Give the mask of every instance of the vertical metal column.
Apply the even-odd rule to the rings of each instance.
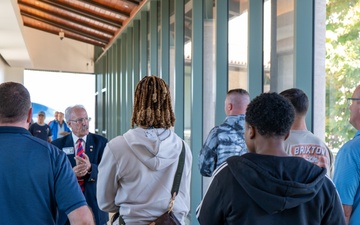
[[[96,111],[95,132],[95,133],[101,135],[102,127],[103,127],[102,118],[103,117],[102,112],[102,108],[103,106],[101,97],[102,95],[102,85],[103,69],[102,71],[103,66],[103,62],[104,58],[101,58],[100,60],[96,62],[95,66],[96,76],[96,91],[95,95],[96,101],[95,99],[96,104],[95,106],[96,108],[95,113]]]
[[[314,112],[313,108],[314,100],[313,96],[314,88],[314,20],[314,1],[310,0],[295,0],[295,4],[294,8],[295,12],[294,27],[295,32],[294,37],[295,37],[294,50],[294,61],[295,69],[294,73],[295,77],[295,86],[303,90],[308,96],[310,102],[308,112],[306,119],[307,127],[309,130],[313,131],[313,122]]]
[[[140,79],[140,61],[141,57],[140,52],[140,21],[138,20],[134,20],[133,25],[134,29],[133,32],[133,85],[135,88]]]
[[[216,83],[215,118],[215,124],[221,124],[225,117],[224,107],[224,103],[228,88],[228,19],[229,7],[228,0],[215,0],[216,10],[216,44],[215,48],[216,50],[215,54],[216,72]]]
[[[158,17],[158,2],[157,0],[153,0],[151,1],[150,2],[150,70],[152,75],[159,76],[158,67]]]
[[[193,32],[192,47],[192,70],[191,77],[192,81],[191,94],[191,147],[193,156],[192,169],[191,192],[191,225],[199,224],[196,218],[196,208],[201,200],[202,180],[197,165],[198,156],[203,143],[203,103],[203,79],[204,51],[203,47],[204,25],[203,9],[204,5],[203,0],[192,1],[193,6],[192,13],[192,28]]]
[[[126,79],[127,83],[126,92],[126,102],[127,100],[126,107],[126,112],[127,110],[126,117],[126,128],[127,130],[131,128],[130,121],[132,116],[132,112],[133,100],[132,102],[133,96],[133,72],[132,74],[133,68],[133,60],[132,62],[133,56],[132,48],[133,42],[133,28],[128,26],[127,31],[127,50],[126,48],[127,56],[127,70]]]
[[[121,102],[121,134],[124,134],[127,130],[127,121],[126,121],[128,117],[127,114],[127,107],[126,102],[127,104],[126,95],[126,85],[127,87],[126,78],[126,72],[127,64],[126,60],[127,56],[126,57],[127,41],[127,36],[124,32],[121,36],[121,45],[122,43],[121,50],[121,76],[121,86],[120,90]]]
[[[184,138],[184,0],[176,0],[175,3],[175,110],[176,120],[175,131],[180,138]]]
[[[108,126],[106,122],[107,114],[107,110],[106,103],[107,105],[106,98],[106,83],[107,65],[108,57],[106,53],[103,57],[103,65],[102,63],[103,69],[102,81],[101,83],[102,87],[101,91],[101,95],[102,109],[101,107],[102,113],[102,122],[101,120],[102,126],[101,135],[107,137],[107,132]]]
[[[112,52],[111,69],[112,70],[111,77],[111,83],[110,81],[111,89],[111,113],[111,138],[115,137],[116,135],[116,126],[114,126],[116,119],[117,118],[113,115],[116,115],[116,82],[115,82],[117,74],[116,65],[117,60],[116,47],[117,47],[116,43],[114,43],[111,48],[112,48]]]
[[[122,117],[121,106],[122,102],[121,95],[121,85],[122,69],[122,65],[121,63],[123,59],[122,57],[121,50],[121,46],[122,46],[120,37],[118,38],[116,42],[117,44],[116,53],[117,51],[117,66],[116,89],[116,112],[117,110],[116,119],[116,134],[119,135],[121,134],[121,124],[123,120]]]
[[[249,3],[249,27],[248,25],[249,31],[248,38],[249,42],[248,53],[248,60],[249,92],[252,99],[263,92],[264,80],[263,74],[263,0],[250,0]]]
[[[161,1],[161,50],[160,75],[161,77],[168,85],[170,81],[169,75],[170,61],[170,49],[169,51],[170,45],[170,26],[169,28],[170,22],[170,10],[169,8],[170,4],[168,0],[164,1]]]
[[[107,55],[106,69],[105,80],[105,90],[106,88],[105,95],[105,104],[107,107],[105,108],[106,112],[106,119],[105,117],[106,123],[106,128],[107,126],[106,135],[107,138],[111,138],[111,124],[109,116],[111,115],[111,107],[108,106],[111,104],[111,99],[110,101],[111,95],[111,87],[110,83],[111,75],[111,66],[112,54],[111,49],[112,51],[111,47],[105,54]]]
[[[277,36],[278,29],[277,22],[278,22],[277,15],[277,0],[273,1],[271,1],[271,26],[271,47],[270,66],[271,64],[270,71],[270,91],[274,91],[278,90],[278,84],[277,80],[279,79],[274,79],[274,77],[277,77],[279,71],[278,70],[278,56],[277,41],[278,43]]]
[[[147,11],[143,11],[141,12],[140,27],[140,58],[141,62],[140,67],[140,74],[141,78],[145,77],[147,75],[148,71],[148,64],[147,66],[148,61],[148,57],[147,52],[148,44],[147,39],[148,41],[148,13]]]

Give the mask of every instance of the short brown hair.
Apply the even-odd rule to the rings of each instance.
[[[292,104],[294,108],[296,113],[300,115],[306,115],[309,105],[309,101],[307,95],[301,89],[295,88],[291,88],[281,92],[280,95],[281,95],[288,99]]]
[[[147,128],[151,127],[158,128],[169,128],[174,126],[175,121],[175,117],[174,113],[172,109],[170,92],[168,87],[164,80],[156,76],[152,75],[144,77],[138,84],[135,91],[133,111],[132,115],[131,124],[132,128],[135,125]]]
[[[30,95],[28,91],[22,84],[13,82],[7,82],[0,84],[0,123],[13,123],[22,121],[27,119],[28,114],[30,107],[31,109],[31,104]]]

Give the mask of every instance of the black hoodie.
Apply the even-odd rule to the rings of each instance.
[[[262,155],[249,153],[242,156],[235,156],[230,158],[215,171],[212,180],[203,200],[197,210],[197,216],[200,223],[206,225],[234,224],[238,225],[242,224],[251,225],[345,225],[345,221],[342,208],[341,203],[336,190],[332,182],[326,175],[326,169],[317,166],[299,157],[282,157],[267,155]]]

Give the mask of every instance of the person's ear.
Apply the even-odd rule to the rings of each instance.
[[[287,140],[288,137],[290,136],[290,132],[289,132],[285,135],[284,140],[284,141]]]
[[[32,108],[30,108],[28,112],[27,118],[26,122],[29,123],[31,123],[32,115]]]
[[[227,108],[228,111],[231,111],[233,107],[232,103],[228,103]]]
[[[256,131],[254,127],[250,125],[248,125],[248,129],[249,137],[250,139],[254,139],[256,135]]]

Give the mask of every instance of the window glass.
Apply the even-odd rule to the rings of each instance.
[[[325,140],[330,149],[336,154],[343,144],[354,137],[356,130],[349,122],[349,106],[346,99],[351,97],[356,86],[359,85],[360,77],[359,73],[360,55],[360,39],[359,26],[360,14],[359,16],[360,5],[360,1],[328,0],[326,11],[326,59],[325,64],[326,68],[326,109],[325,132]]]
[[[184,112],[184,139],[190,146],[191,117],[191,79],[192,53],[191,49],[192,43],[192,1],[190,0],[186,0],[185,7],[184,6],[185,11],[184,24],[184,66],[184,77],[185,75],[184,84],[184,105],[185,103]]]
[[[264,33],[263,31],[264,39],[264,92],[273,91],[278,92],[290,88],[294,86],[294,0],[264,0]]]
[[[229,0],[229,17],[228,28],[229,36],[228,34],[229,43],[228,47],[229,73],[229,82],[228,86],[229,90],[236,88],[242,88],[248,91],[248,73],[247,69],[248,61],[247,57],[248,45],[248,0],[233,1],[235,0]]]

